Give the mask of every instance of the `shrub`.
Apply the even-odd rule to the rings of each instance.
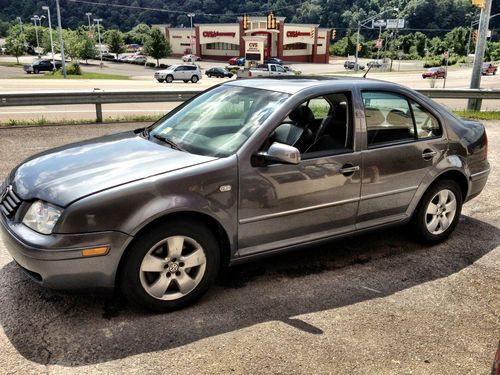
[[[162,69],[166,69],[170,66],[165,64],[163,64],[163,63],[158,66]]]
[[[426,68],[437,67],[442,66],[442,60],[440,59],[430,59],[432,60],[427,60],[424,64],[424,68]]]
[[[70,75],[81,75],[82,73],[80,66],[78,62],[71,62],[67,67],[67,74]]]
[[[147,62],[146,65],[148,67],[154,67],[152,68],[156,67],[156,64],[152,62]]]

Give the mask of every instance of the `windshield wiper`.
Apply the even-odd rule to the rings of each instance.
[[[154,134],[153,137],[167,144],[173,148],[179,151],[186,151],[183,149],[173,141],[172,140],[158,134]]]

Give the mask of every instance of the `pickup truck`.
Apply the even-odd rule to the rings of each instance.
[[[294,75],[294,72],[290,70],[286,70],[283,66],[276,64],[264,64],[256,66],[258,68],[246,70],[241,70],[237,72],[237,77],[240,78],[268,77],[273,76],[290,76]]]
[[[490,63],[483,63],[482,70],[482,75],[492,74],[495,75],[497,71],[497,67]]]

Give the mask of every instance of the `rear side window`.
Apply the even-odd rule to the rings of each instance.
[[[433,115],[423,106],[399,94],[386,92],[362,92],[365,114],[367,130],[367,140],[369,148],[407,142],[419,139],[424,139],[442,136],[442,130],[437,118]]]
[[[406,98],[397,94],[385,92],[365,92],[362,94],[365,110],[365,114],[367,129],[368,147],[374,147],[383,145],[410,141],[414,139],[414,126],[411,113],[410,106]]]
[[[427,138],[438,137],[442,135],[442,130],[436,117],[431,114],[428,110],[419,104],[412,101],[411,105],[416,126],[416,131],[418,139],[423,139]]]

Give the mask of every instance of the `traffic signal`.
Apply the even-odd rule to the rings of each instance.
[[[248,30],[250,25],[249,24],[249,17],[245,14],[243,17],[243,28],[244,30]]]
[[[276,17],[274,16],[272,11],[270,11],[267,17],[267,29],[269,29],[273,30],[277,29],[277,26]]]
[[[478,36],[478,31],[476,30],[474,30],[473,34],[473,38],[474,42],[477,42]]]
[[[336,38],[336,29],[332,29],[331,34],[331,38],[332,40]]]
[[[473,5],[478,7],[482,9],[484,8],[484,0],[471,0],[472,4]]]
[[[362,50],[362,46],[360,42],[357,46],[357,51],[360,52]]]

